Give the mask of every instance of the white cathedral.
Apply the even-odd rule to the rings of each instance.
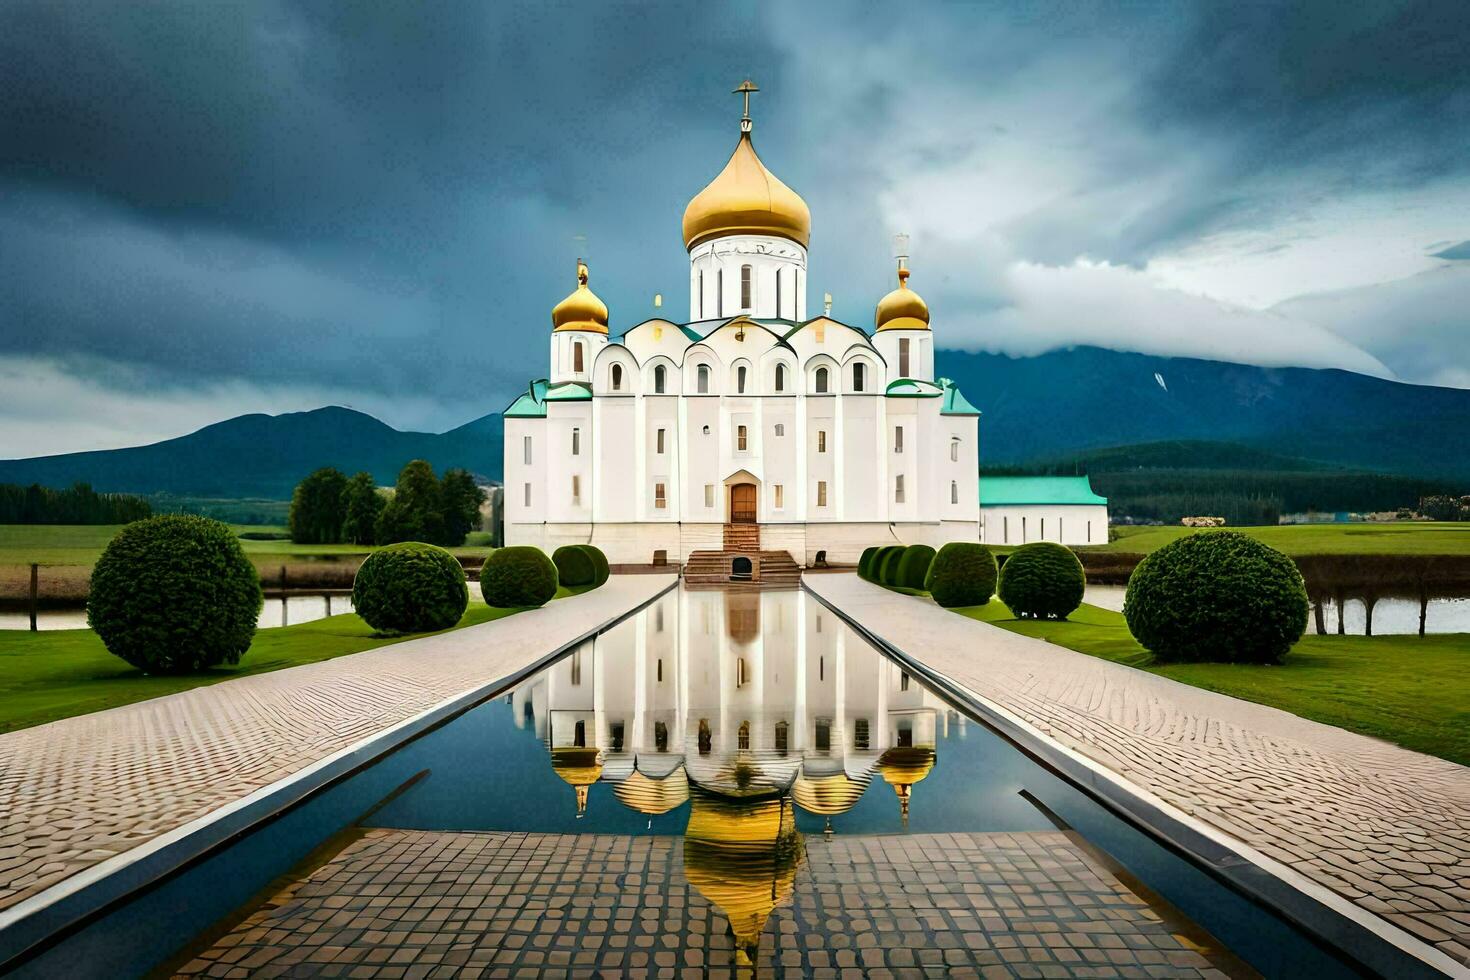
[[[787,552],[798,563],[853,562],[869,545],[1001,540],[1001,533],[984,534],[978,472],[978,412],[948,379],[934,377],[934,340],[927,304],[909,287],[906,257],[899,257],[897,286],[877,304],[872,334],[823,314],[807,319],[807,261],[812,219],[806,203],[763,165],[752,145],[748,95],[757,89],[747,81],[739,141],[727,165],[684,210],[683,235],[690,259],[689,323],[653,318],[611,338],[607,306],[589,289],[587,265],[578,261],[576,289],[552,310],[550,378],[535,381],[504,413],[504,542],[552,549],[566,543],[592,543],[614,563],[685,563],[695,553]],[[1049,535],[1042,515],[1011,532],[1011,518],[1026,521],[1025,507],[1045,501],[1009,501],[1004,543],[1044,538],[1076,543],[1085,521],[1089,542],[1106,542],[1106,510],[1085,519],[1056,517]]]

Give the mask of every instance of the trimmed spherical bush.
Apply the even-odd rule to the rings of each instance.
[[[877,573],[874,579],[880,584],[886,586],[896,585],[898,581],[898,566],[906,547],[899,545],[884,548],[876,563],[877,567]]]
[[[593,583],[594,588],[599,587],[607,582],[610,577],[610,566],[605,554],[600,548],[589,544],[585,544],[576,546],[588,554],[593,563],[595,571],[595,577]]]
[[[556,567],[551,558],[539,549],[531,546],[513,546],[497,549],[487,558],[481,572],[481,588],[486,603],[492,607],[507,608],[543,605],[555,596],[559,581]]]
[[[354,581],[352,596],[355,612],[378,632],[393,634],[415,633],[448,629],[460,621],[469,603],[466,577],[460,562],[444,548],[417,542],[404,542],[379,549],[368,556],[359,568]]]
[[[857,572],[860,577],[866,580],[871,579],[871,570],[873,559],[880,550],[879,546],[871,546],[864,549],[859,559]]]
[[[135,522],[124,527],[109,543],[93,570],[87,606],[88,623],[111,653],[149,674],[180,674],[218,665],[238,663],[252,642],[263,600],[258,574],[227,524],[197,516],[167,515]]]
[[[1081,604],[1085,590],[1085,575],[1079,560],[1073,552],[1060,544],[1049,542],[1034,542],[1022,546],[1009,556],[1001,567],[997,591],[1000,599],[1016,616],[1028,618],[1064,619]]]
[[[1134,637],[1160,660],[1247,663],[1274,663],[1280,661],[1305,632],[1310,604],[1301,573],[1291,558],[1240,532],[1210,531],[1185,536],[1144,557],[1129,579],[1123,614]]]
[[[552,560],[556,567],[559,581],[563,586],[574,587],[589,586],[594,584],[597,572],[594,561],[590,554],[577,545],[568,545],[557,548],[552,555]]]
[[[931,561],[923,586],[938,605],[948,608],[987,604],[995,590],[998,572],[996,559],[986,546],[975,542],[951,542],[942,546]]]
[[[905,549],[898,562],[896,584],[901,587],[922,590],[929,568],[936,554],[935,550],[929,546],[920,544],[910,546]]]

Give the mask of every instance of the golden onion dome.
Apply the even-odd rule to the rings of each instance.
[[[802,775],[795,780],[791,791],[795,802],[804,810],[815,815],[832,816],[847,812],[860,800],[869,783],[871,776],[858,780],[851,779],[845,771],[829,775],[815,776]]]
[[[875,312],[875,326],[878,331],[898,329],[923,330],[930,329],[930,316],[928,307],[924,300],[906,284],[911,271],[902,267],[898,270],[899,286],[880,299]]]
[[[689,785],[685,771],[682,767],[662,779],[654,779],[637,770],[613,787],[614,795],[626,806],[645,815],[654,816],[670,812],[688,800],[690,793]]]
[[[804,844],[795,826],[795,815],[789,798],[769,795],[759,800],[733,800],[693,788],[690,818],[685,834],[684,854],[685,876],[703,896],[725,914],[736,941],[736,964],[748,967],[772,911],[792,898],[796,874],[804,858]]]
[[[805,246],[809,244],[811,223],[809,208],[802,198],[767,169],[755,152],[750,134],[749,94],[758,90],[748,81],[735,91],[745,95],[746,110],[741,122],[741,135],[733,154],[720,174],[690,201],[683,216],[683,235],[687,250],[712,238],[743,234],[781,237]]]
[[[584,331],[608,334],[608,308],[588,287],[588,268],[582,261],[578,260],[577,273],[578,287],[552,309],[552,319],[555,331]]]
[[[603,772],[599,752],[596,748],[574,747],[558,747],[551,750],[553,771],[563,780],[574,788],[576,799],[578,818],[586,813],[589,787],[599,779]]]
[[[912,790],[913,785],[923,780],[933,769],[936,758],[936,751],[930,747],[891,747],[879,758],[878,769],[885,781],[893,787],[900,804],[900,813],[903,824],[907,826]]]

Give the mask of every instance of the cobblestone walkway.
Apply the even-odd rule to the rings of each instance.
[[[807,585],[878,636],[1165,801],[1231,835],[1432,944],[1460,963],[1470,963],[1470,769],[1262,706],[1202,690],[1016,634],[948,612],[929,601],[900,596],[847,574],[808,576]]]
[[[10,906],[70,876],[206,814],[441,703],[519,670],[548,652],[645,601],[670,584],[668,575],[615,576],[600,589],[486,624],[322,662],[234,680],[0,736],[0,910]]]
[[[373,830],[182,967],[179,975],[218,977],[483,977],[592,975],[728,977],[739,973],[726,913],[685,876],[682,838]],[[807,839],[790,898],[769,912],[752,964],[761,976],[834,976],[852,970],[901,976],[1068,977],[1224,977],[1187,939],[1175,934],[1152,908],[1100,867],[1064,833],[956,834]],[[771,892],[769,880],[753,890]]]

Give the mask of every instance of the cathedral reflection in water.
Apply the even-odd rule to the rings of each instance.
[[[904,823],[936,761],[937,727],[965,721],[808,595],[799,591],[689,591],[678,589],[518,687],[510,696],[517,726],[530,729],[547,746],[553,771],[572,788],[567,804],[586,814],[590,786],[606,782],[622,806],[654,817],[690,803],[684,842],[685,876],[729,918],[742,956],[749,954],[774,907],[789,899],[805,850],[795,819],[797,808],[824,819],[827,834],[876,781],[887,785]]]

